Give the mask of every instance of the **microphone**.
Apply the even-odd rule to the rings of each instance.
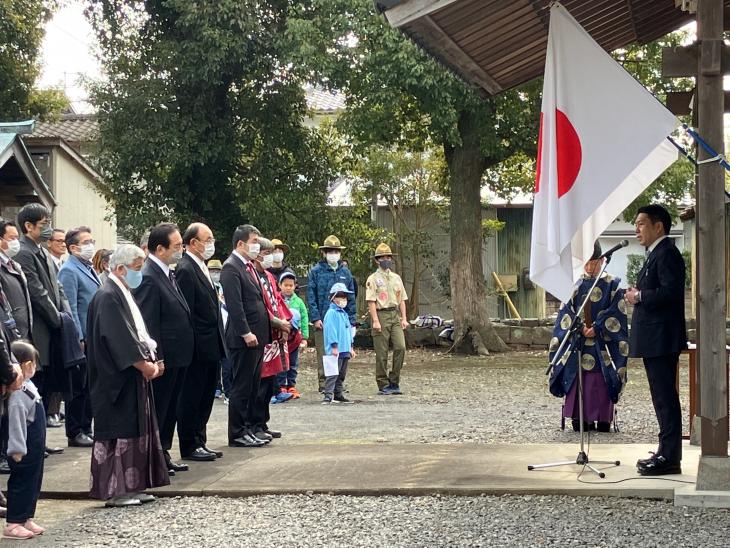
[[[599,257],[599,259],[606,258],[610,258],[614,252],[615,252],[620,249],[628,246],[629,244],[628,240],[622,240],[616,245],[604,253]]]

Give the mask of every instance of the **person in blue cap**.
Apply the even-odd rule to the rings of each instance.
[[[346,309],[348,302],[348,296],[354,293],[343,283],[335,283],[330,290],[330,305],[325,315],[323,324],[324,350],[325,359],[331,356],[337,356],[337,374],[326,374],[325,381],[323,404],[340,403],[352,403],[343,395],[343,387],[347,372],[349,358],[354,357],[354,351],[352,345],[353,335],[348,313]]]

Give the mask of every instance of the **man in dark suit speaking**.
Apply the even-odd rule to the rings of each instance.
[[[676,383],[679,354],[686,346],[686,330],[684,310],[685,265],[682,255],[668,236],[672,220],[666,209],[658,205],[640,207],[635,221],[637,240],[647,249],[647,258],[637,277],[637,287],[629,289],[625,295],[626,301],[634,306],[630,337],[630,356],[643,358],[653,403],[659,424],[659,445],[657,451],[651,458],[637,461],[637,470],[642,475],[681,474],[682,441],[681,436],[681,409]]]

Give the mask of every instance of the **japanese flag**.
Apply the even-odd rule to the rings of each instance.
[[[556,4],[551,10],[539,138],[533,216],[530,271],[530,278],[565,303],[571,296],[573,286],[593,252],[594,242],[641,192],[678,158],[678,151],[666,138],[679,124],[676,118],[601,48],[562,6]]]

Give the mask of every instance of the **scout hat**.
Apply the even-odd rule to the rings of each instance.
[[[212,259],[208,261],[207,266],[209,270],[221,270],[222,268],[222,264],[220,260],[214,259]]]
[[[394,255],[391,250],[390,246],[385,243],[380,243],[376,248],[374,258],[378,259],[376,258],[383,256],[392,256]]]
[[[335,283],[330,289],[329,293],[331,297],[332,296],[338,293],[352,294],[355,293],[347,289],[346,285],[343,283]]]
[[[272,239],[271,242],[275,249],[279,248],[283,250],[284,252],[288,252],[289,250],[289,246],[283,243],[281,240],[277,239]]]
[[[329,249],[336,249],[340,250],[347,249],[343,246],[341,246],[339,238],[334,235],[330,235],[325,238],[323,245],[319,247],[320,250]]]
[[[284,281],[286,279],[291,279],[295,281],[296,283],[296,276],[293,272],[289,271],[284,271],[279,277],[278,282],[280,283]]]

